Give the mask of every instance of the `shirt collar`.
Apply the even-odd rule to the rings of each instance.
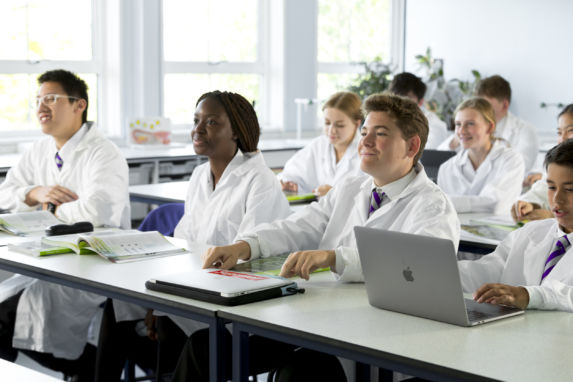
[[[415,177],[416,173],[413,167],[408,174],[397,180],[381,187],[376,186],[373,179],[371,179],[371,185],[370,190],[377,188],[382,189],[388,199],[392,200],[398,197],[406,188],[412,181]]]
[[[85,136],[89,130],[92,124],[84,123],[76,133],[63,145],[59,151],[56,149],[60,157],[65,164],[66,158],[70,158],[71,155],[75,150],[81,141]]]

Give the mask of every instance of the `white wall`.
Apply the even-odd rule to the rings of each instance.
[[[540,102],[573,104],[573,77],[571,73],[573,66],[573,34],[571,19],[573,12],[573,0],[407,0],[406,18],[405,69],[413,72],[418,68],[414,56],[425,52],[427,46],[432,48],[434,57],[444,59],[445,78],[471,79],[470,69],[477,69],[484,75],[500,74],[510,82],[513,92],[511,111],[534,124],[540,134],[555,135],[556,119],[559,109],[555,107],[540,109]]]

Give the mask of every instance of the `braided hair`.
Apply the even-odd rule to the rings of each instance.
[[[210,98],[217,100],[223,107],[230,121],[232,130],[237,137],[237,147],[244,153],[257,151],[257,148],[260,135],[260,127],[256,113],[253,107],[249,101],[239,94],[230,92],[215,90],[217,91],[208,92],[200,96],[195,106],[205,99]]]

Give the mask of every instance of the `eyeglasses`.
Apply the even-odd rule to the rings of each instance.
[[[65,98],[77,100],[81,98],[71,96],[56,94],[47,94],[43,96],[38,96],[36,99],[36,107],[39,107],[41,103],[45,105],[46,106],[51,106],[55,104],[60,98]]]

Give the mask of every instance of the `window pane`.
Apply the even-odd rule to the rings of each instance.
[[[39,130],[39,125],[37,121],[35,101],[38,88],[37,81],[38,74],[8,74],[0,75],[0,132],[13,131]],[[97,113],[97,76],[94,74],[79,74],[79,76],[85,80],[89,88],[88,95],[90,101],[88,112],[88,120],[96,121]]]
[[[163,18],[164,60],[172,61],[216,62],[220,61],[239,62],[255,62],[257,57],[257,0],[205,0],[199,1],[177,0],[163,0]]]
[[[390,35],[391,29],[390,0],[319,0],[318,33],[318,62],[348,62],[371,61],[378,56],[387,61],[390,57]]]
[[[330,73],[329,74],[319,73],[317,79],[317,96],[321,104],[329,98],[333,94],[339,91],[347,90],[350,85],[352,85],[357,75],[352,73],[338,73],[334,74]]]
[[[172,124],[191,124],[193,121],[193,116],[197,99],[204,93],[215,90],[228,91],[239,93],[251,102],[255,102],[255,109],[259,115],[259,91],[260,79],[259,75],[245,74],[165,74],[164,105],[165,116],[171,119]]]
[[[0,1],[0,14],[2,18],[0,25],[0,60],[91,60],[92,56],[91,21],[91,0],[86,0],[21,0],[17,1]]]

